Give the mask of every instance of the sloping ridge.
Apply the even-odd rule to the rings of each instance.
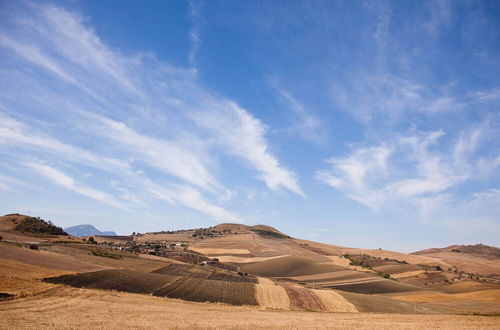
[[[257,276],[274,277],[309,275],[324,273],[345,269],[345,268],[328,263],[317,262],[307,258],[292,256],[285,256],[254,263],[247,263],[240,266],[241,270]]]
[[[495,247],[482,244],[477,244],[473,245],[453,245],[443,248],[432,248],[414,252],[410,254],[418,255],[422,255],[438,253],[460,253],[471,254],[479,256],[489,256],[493,257],[500,258],[500,248]]]

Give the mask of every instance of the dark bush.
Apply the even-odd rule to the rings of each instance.
[[[55,235],[69,235],[60,227],[56,226],[50,221],[43,220],[39,217],[29,217],[24,219],[21,223],[17,225],[14,229],[18,231],[31,233],[35,233]]]

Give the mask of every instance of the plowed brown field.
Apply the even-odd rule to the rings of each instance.
[[[319,298],[310,290],[302,287],[289,285],[284,285],[283,287],[287,293],[289,297],[290,301],[290,306],[292,310],[297,310],[320,311],[326,311],[327,309],[323,304]]]
[[[81,288],[94,288],[108,290],[112,290],[136,293],[152,294],[166,285],[179,279],[180,277],[168,275],[139,272],[123,269],[108,270],[77,274],[73,274],[50,278],[45,279],[45,282],[57,284],[63,284]]]
[[[178,298],[191,301],[206,302],[218,302],[236,305],[258,305],[255,296],[255,291],[254,284],[243,282],[236,282],[209,280],[198,278],[183,277],[161,289],[153,294],[159,296],[173,298]]]

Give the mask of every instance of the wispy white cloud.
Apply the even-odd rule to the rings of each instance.
[[[284,188],[300,195],[305,196],[298,184],[294,173],[280,165],[279,161],[270,153],[268,144],[264,136],[268,128],[258,119],[254,117],[234,103],[229,101],[225,101],[221,104],[214,104],[215,108],[210,111],[205,111],[194,114],[193,118],[198,124],[198,125],[207,129],[214,135],[218,143],[226,147],[225,151],[242,159],[247,161],[247,163],[262,174],[258,177],[264,181],[269,188],[273,189]]]
[[[304,139],[317,143],[323,141],[323,132],[324,128],[322,122],[310,111],[289,92],[282,89],[278,89],[279,98],[284,103],[286,108],[292,113],[292,116],[296,118],[295,123],[285,129],[288,132],[297,134]]]
[[[143,189],[150,193],[154,198],[165,201],[174,205],[179,205],[193,209],[206,214],[219,221],[233,221],[237,220],[241,221],[242,219],[221,207],[215,205],[209,202],[202,196],[200,192],[187,185],[173,184],[164,184],[160,185],[154,183],[149,180],[143,180],[141,185]]]
[[[258,172],[258,177],[271,189],[285,189],[304,196],[293,172],[283,166],[270,150],[270,143],[266,137],[267,127],[250,113],[230,100],[210,94],[197,80],[195,69],[176,68],[160,61],[150,54],[125,54],[106,45],[80,14],[54,5],[29,4],[22,10],[15,11],[1,27],[0,46],[4,49],[2,61],[5,88],[0,91],[1,105],[5,113],[0,113],[0,152],[8,156],[11,162],[26,163],[31,155],[40,160],[50,160],[54,157],[61,161],[79,165],[72,168],[99,176],[105,173],[114,183],[102,191],[78,183],[68,175],[47,165],[32,165],[32,169],[52,182],[80,194],[114,206],[119,206],[130,203],[141,208],[152,195],[172,204],[190,208],[215,218],[239,219],[235,214],[217,205],[212,200],[222,201],[238,194],[217,179],[217,173],[222,165],[217,155],[222,152],[240,160],[244,166]],[[29,85],[31,94],[26,98],[13,98],[24,90]],[[193,61],[196,52],[198,33],[194,30],[192,56]],[[27,124],[33,117],[37,118],[39,125]],[[148,183],[162,181],[162,186],[155,183],[153,190]],[[31,74],[25,73],[27,67]]]
[[[77,193],[110,205],[118,208],[126,210],[126,207],[116,200],[114,197],[107,193],[99,190],[81,185],[76,183],[75,180],[63,172],[53,167],[44,164],[36,163],[25,163],[24,165],[34,170],[38,174],[46,178],[59,185]]]
[[[44,152],[56,157],[100,169],[117,170],[127,170],[130,168],[127,161],[114,158],[105,157],[96,155],[88,151],[62,142],[57,139],[40,132],[36,129],[0,112],[0,151],[9,152],[13,153],[21,151]]]
[[[455,111],[463,107],[463,104],[459,101],[445,89],[436,89],[417,82],[392,75],[386,74],[382,75],[363,76],[350,78],[348,84],[334,83],[333,94],[334,102],[338,104],[345,110],[351,113],[357,118],[365,123],[387,121],[396,122],[406,118],[410,115],[415,114],[432,115],[438,113]]]
[[[477,180],[488,174],[485,169],[490,171],[498,165],[498,155],[492,154],[486,157],[477,157],[476,153],[479,147],[479,141],[493,137],[488,135],[487,121],[478,126],[463,132],[446,148],[440,145],[439,141],[444,135],[443,131],[419,132],[414,130],[405,135],[400,136],[392,142],[387,142],[375,147],[355,149],[352,153],[345,157],[333,158],[327,161],[331,166],[329,170],[318,171],[317,178],[329,185],[341,191],[345,192],[348,197],[376,210],[383,208],[400,208],[409,207],[419,209],[423,216],[427,216],[438,210],[452,199],[450,189],[456,187],[463,182],[473,179]]]

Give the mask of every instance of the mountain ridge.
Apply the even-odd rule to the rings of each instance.
[[[117,236],[117,234],[113,231],[101,231],[94,227],[93,225],[89,224],[84,224],[82,225],[78,225],[69,227],[64,229],[70,235],[79,237],[82,236]]]

